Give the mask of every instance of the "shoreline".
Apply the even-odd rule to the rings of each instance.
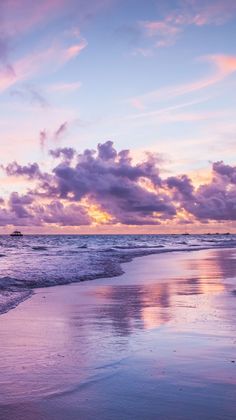
[[[234,335],[236,318],[235,307],[236,249],[211,249],[195,253],[167,253],[138,258],[126,264],[124,275],[117,277],[99,279],[95,282],[83,282],[37,289],[35,294],[16,308],[0,317],[0,340],[4,357],[0,359],[1,379],[0,409],[4,420],[15,418],[30,420],[38,418],[63,420],[92,419],[95,415],[99,420],[118,419],[157,419],[183,420],[203,418],[207,420],[235,418],[236,412],[234,401],[236,386],[235,340]]]
[[[146,257],[153,255],[169,254],[183,252],[188,252],[201,251],[215,249],[236,249],[236,246],[216,246],[212,247],[185,248],[179,249],[180,248],[169,249],[157,249],[153,248],[149,250],[139,250],[139,249],[127,252],[126,254],[120,254],[119,257],[118,268],[116,272],[111,273],[107,273],[107,276],[103,273],[96,275],[90,276],[90,275],[86,278],[75,280],[70,281],[70,280],[53,285],[49,284],[41,285],[33,287],[27,289],[23,287],[18,290],[12,290],[16,293],[22,294],[22,296],[16,296],[15,301],[11,298],[9,303],[4,304],[2,308],[0,306],[0,317],[6,313],[14,309],[26,300],[30,299],[35,293],[36,290],[39,289],[51,287],[63,286],[75,283],[82,283],[88,281],[98,280],[104,278],[110,278],[119,277],[126,272],[122,269],[122,265],[131,262],[137,258]],[[2,289],[3,293],[6,290]],[[1,299],[1,293],[0,296]]]
[[[178,419],[230,420],[235,418],[236,412],[234,401],[236,386],[235,364],[235,307],[236,249],[211,249],[195,253],[178,253],[150,255],[145,258],[137,258],[124,266],[125,273],[118,277],[99,279],[95,282],[84,282],[38,289],[33,296],[0,318],[0,340],[4,357],[0,359],[1,379],[0,409],[4,420],[15,418],[29,420],[36,418],[65,420],[92,419],[106,420],[111,419]]]

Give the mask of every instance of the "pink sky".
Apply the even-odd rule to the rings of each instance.
[[[28,0],[4,0],[0,6],[1,25],[0,46],[1,144],[0,199],[0,232],[7,232],[16,226],[27,232],[115,233],[236,231],[235,101],[236,69],[235,29],[236,3],[230,0],[189,0],[133,2],[110,0],[99,1],[69,0],[45,0],[34,5]]]

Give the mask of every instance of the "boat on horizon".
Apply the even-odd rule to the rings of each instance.
[[[10,234],[10,236],[15,237],[22,237],[23,235],[20,231],[16,230]]]

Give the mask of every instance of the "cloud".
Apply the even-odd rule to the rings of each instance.
[[[3,91],[15,83],[17,79],[16,77],[15,70],[11,67],[13,66],[5,66],[2,68],[0,68],[0,91]]]
[[[80,24],[91,19],[99,13],[112,6],[113,0],[91,0],[87,1],[83,0],[42,0],[38,2],[32,2],[32,0],[1,0],[0,5],[0,14],[1,32],[5,34],[8,37],[19,37],[45,27],[46,25],[51,26],[56,22],[64,20],[67,25],[69,19],[74,24],[78,23]],[[77,27],[73,32],[79,34],[79,30]]]
[[[0,42],[0,89],[1,92],[19,82],[30,82],[40,75],[47,73],[55,72],[70,61],[75,59],[87,47],[87,41],[81,34],[79,25],[83,22],[90,20],[99,13],[109,8],[114,0],[92,0],[88,2],[81,0],[42,0],[36,3],[29,0],[4,0],[0,2],[0,23],[1,27]],[[65,83],[54,87],[56,91],[71,91],[80,87],[78,82],[73,84]],[[33,102],[41,100],[36,93],[31,92],[31,98]],[[17,52],[17,48],[20,43],[24,43],[25,47]],[[30,44],[25,42],[25,38],[30,36],[32,35]],[[19,93],[19,89],[15,91]]]
[[[138,224],[144,222],[148,224],[153,223],[155,219],[153,213],[158,212],[162,213],[164,217],[171,218],[176,211],[170,202],[168,197],[163,193],[158,195],[147,190],[139,184],[140,178],[147,178],[157,186],[159,182],[159,172],[156,166],[156,160],[151,155],[141,164],[133,166],[128,151],[125,150],[118,153],[114,148],[112,142],[108,141],[106,143],[98,145],[97,152],[90,150],[85,150],[83,154],[77,155],[77,163],[75,167],[63,162],[56,166],[53,170],[54,176],[52,188],[49,184],[45,192],[48,196],[55,195],[60,198],[79,201],[88,197],[91,201],[99,204],[103,210],[108,212],[117,220],[122,223],[133,224]]]
[[[19,195],[16,191],[10,195],[7,206],[2,207],[0,202],[0,226],[10,225],[21,226],[39,226],[53,224],[64,226],[86,225],[91,224],[91,218],[88,214],[83,206],[74,203],[65,205],[61,201],[53,200],[49,203],[44,204],[36,202],[34,195],[30,193],[22,195]]]
[[[39,2],[34,4],[29,0],[20,0],[20,2],[16,0],[5,0],[1,2],[1,12],[2,16],[1,25],[2,32],[6,34],[9,37],[18,36],[26,33],[36,28],[43,23],[47,22],[59,16],[63,12],[64,8],[67,3],[65,0],[42,0]]]
[[[75,59],[83,50],[87,45],[87,41],[82,37],[75,45],[64,41],[53,41],[50,46],[46,48],[41,45],[37,46],[36,52],[30,52],[14,61],[11,66],[6,66],[0,69],[0,91],[3,91],[17,83],[28,81],[28,92],[31,85],[31,99],[39,99],[39,94],[32,86],[31,80],[33,80],[37,75],[47,73],[55,72],[66,64],[71,60]],[[53,67],[51,64],[53,61]]]
[[[185,8],[181,13],[176,12],[172,19],[177,23],[188,24],[193,24],[197,26],[210,25],[221,25],[230,20],[235,16],[236,10],[236,5],[234,0],[190,0],[184,2]]]
[[[59,148],[52,150],[49,151],[49,153],[52,157],[57,159],[62,158],[64,161],[69,162],[73,159],[76,154],[75,150],[72,148],[67,147],[63,148]]]
[[[158,101],[166,101],[166,100],[197,92],[208,88],[222,81],[227,77],[236,72],[236,56],[222,55],[210,55],[198,58],[201,61],[205,61],[213,66],[214,70],[209,76],[202,78],[192,82],[170,87],[164,87],[157,90],[154,90],[142,95],[134,97],[129,99],[129,103],[136,108],[144,109],[146,105]]]
[[[29,218],[30,214],[26,208],[27,207],[32,204],[33,200],[33,197],[29,194],[24,195],[20,196],[17,192],[15,192],[10,195],[9,202],[9,209],[14,213],[16,217],[20,219]]]
[[[70,204],[66,206],[58,200],[54,200],[46,206],[41,206],[37,209],[36,213],[43,223],[50,224],[56,224],[62,226],[87,225],[91,224],[91,219],[84,207],[77,204]]]
[[[193,26],[200,27],[206,25],[222,25],[236,15],[236,4],[234,0],[185,0],[183,1],[177,1],[176,7],[174,9],[172,3],[169,12],[168,9],[168,2],[166,2],[167,11],[163,18],[156,20],[143,21],[139,22],[139,26],[147,37],[154,39],[154,48],[168,47],[174,45],[184,31],[189,26]]]
[[[189,101],[176,105],[164,107],[153,111],[149,111],[132,114],[126,116],[126,119],[130,121],[135,120],[141,121],[142,119],[153,118],[156,124],[160,122],[162,123],[180,121],[191,121],[202,120],[212,118],[218,118],[224,115],[223,111],[206,112],[192,113],[188,113],[178,112],[179,109],[188,108],[193,105],[198,105],[196,104],[202,103],[209,98],[202,98],[197,100]],[[132,103],[135,107],[137,109],[144,109],[144,103],[141,108],[141,103],[140,101],[140,108],[138,107],[139,103]]]
[[[21,218],[17,218],[17,217],[9,208],[3,207],[0,206],[0,226],[14,225],[15,226],[20,225],[24,226],[25,222],[25,219]]]
[[[194,199],[194,187],[193,187],[191,179],[186,175],[180,175],[182,176],[178,176],[174,177],[174,176],[167,178],[166,183],[168,187],[170,190],[174,190],[174,193],[173,198],[177,201],[186,202]]]
[[[176,41],[179,35],[182,31],[182,29],[178,26],[172,25],[174,24],[167,22],[169,21],[145,21],[140,23],[141,26],[145,32],[149,37],[154,37],[156,38],[155,43],[155,47],[159,48],[160,47],[168,47],[175,44]]]
[[[65,122],[61,124],[55,132],[54,135],[54,139],[57,140],[58,140],[64,135],[68,128],[68,122]]]
[[[220,161],[213,163],[213,170],[216,175],[217,176],[221,177],[224,180],[236,185],[236,167],[233,167],[229,165],[224,164],[224,162],[223,161]]]
[[[87,41],[84,39],[83,39],[80,41],[81,42],[68,47],[65,51],[64,54],[64,59],[66,62],[76,57],[87,45]]]
[[[231,74],[236,71],[236,56],[220,55],[210,55],[202,58],[210,62],[216,66],[218,76],[223,78]]]
[[[43,151],[45,147],[47,139],[48,139],[48,135],[45,129],[43,130],[41,130],[39,134],[39,139],[41,150]]]
[[[158,157],[148,154],[143,162],[134,165],[127,149],[117,152],[110,140],[105,143],[98,144],[97,151],[87,149],[81,154],[76,153],[72,148],[60,148],[50,152],[53,157],[59,159],[58,163],[53,169],[51,174],[42,173],[35,164],[23,166],[15,163],[7,165],[4,169],[9,176],[23,176],[38,181],[37,188],[30,193],[39,199],[58,201],[65,201],[70,204],[74,203],[79,204],[85,199],[94,204],[98,204],[102,211],[106,212],[111,216],[115,223],[134,224],[152,224],[159,223],[158,219],[171,219],[175,214],[175,208],[167,194],[161,190],[161,182],[157,163],[159,162]],[[141,182],[147,180],[153,187],[149,191]]]
[[[65,123],[60,124],[58,128],[52,133],[51,133],[45,129],[41,130],[39,133],[39,144],[42,151],[44,151],[44,150],[48,143],[53,142],[58,142],[63,136],[66,132],[68,128],[68,122],[63,122]],[[53,156],[53,153],[57,154],[56,153],[56,151],[54,153],[53,150],[51,155]]]
[[[21,221],[26,225],[53,224],[68,226],[88,225],[94,222],[92,209],[95,209],[96,219],[106,223],[129,225],[156,225],[170,221],[179,224],[183,223],[183,213],[190,223],[216,221],[236,221],[236,166],[227,165],[221,161],[212,164],[212,175],[211,179],[197,187],[187,174],[163,178],[160,174],[160,160],[158,156],[148,153],[141,162],[134,163],[128,150],[117,151],[111,141],[99,143],[96,150],[87,149],[82,153],[77,153],[73,148],[59,148],[49,152],[50,156],[55,160],[50,173],[43,172],[37,163],[21,165],[16,162],[11,163],[2,168],[9,177],[23,177],[30,182],[27,194],[20,195],[16,192],[10,195],[9,199],[0,203],[0,224],[9,223],[10,215],[19,226]]]
[[[59,69],[64,66],[70,61],[75,59],[87,46],[87,41],[82,37],[74,39],[68,39],[61,36],[57,39],[52,39],[49,44],[48,40],[46,48],[44,42],[38,42],[32,49],[16,59],[12,60],[12,64],[5,63],[3,67],[0,67],[0,91],[4,91],[18,82],[26,82],[24,89],[28,90],[28,94],[32,101],[40,101],[40,95],[32,84],[32,80],[38,75],[54,73]],[[21,95],[25,96],[26,92],[21,92]],[[18,94],[23,88],[17,90]],[[42,96],[41,98],[41,104],[42,102]]]
[[[76,91],[81,88],[81,82],[74,82],[70,83],[61,83],[55,84],[50,86],[50,90],[59,93],[64,93]]]
[[[210,182],[200,185],[195,191],[190,179],[186,176],[168,178],[167,183],[168,187],[175,190],[175,199],[177,199],[182,207],[190,214],[194,215],[197,220],[204,221],[236,221],[236,166],[225,165],[222,161],[213,163],[212,168],[212,179]]]
[[[30,103],[31,104],[41,106],[39,107],[44,108],[48,106],[48,102],[42,93],[35,87],[31,85],[23,85],[22,87],[16,88],[11,91],[11,95],[14,96],[19,97],[19,99]]]
[[[0,23],[1,27],[0,42],[0,61],[3,65],[0,71],[1,81],[0,86],[0,90],[4,90],[18,81],[26,80],[21,70],[22,58],[18,58],[18,60],[12,59],[9,57],[14,50],[14,48],[27,33],[40,28],[40,25],[58,17],[66,3],[65,0],[43,0],[34,4],[29,0],[23,0],[19,1],[13,0],[4,0],[0,2]],[[25,60],[30,60],[30,54],[26,54]],[[37,45],[37,50],[40,48]]]
[[[11,163],[4,167],[2,166],[8,176],[24,176],[28,178],[29,179],[33,179],[37,178],[41,176],[41,172],[38,164],[34,163],[26,165],[21,166],[15,161]]]

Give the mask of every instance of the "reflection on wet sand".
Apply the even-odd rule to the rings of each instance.
[[[168,322],[170,319],[170,314],[167,309],[170,305],[170,285],[166,283],[167,284],[137,286],[133,285],[125,286],[106,286],[99,288],[96,293],[97,297],[105,298],[109,302],[103,306],[98,306],[96,317],[103,326],[104,324],[104,320],[108,319],[114,330],[117,334],[126,335],[131,334],[134,329],[144,329],[151,325],[154,326]]]
[[[19,418],[26,420],[39,420],[91,419],[96,418],[106,420],[122,418],[127,419],[159,418],[182,419],[232,419],[236,417],[236,410],[233,397],[236,385],[235,362],[235,339],[236,319],[235,306],[236,250],[225,249],[154,256],[137,259],[125,266],[126,273],[120,277],[40,290],[33,298],[0,318],[0,340],[4,357],[0,358],[0,413],[4,413],[4,420]],[[22,417],[18,416],[19,410],[23,412]]]
[[[155,328],[170,321],[171,319],[180,317],[178,307],[196,308],[195,301],[186,303],[184,297],[218,293],[226,291],[232,291],[232,286],[228,280],[236,277],[236,250],[226,249],[222,250],[205,252],[205,259],[198,259],[199,253],[189,254],[181,262],[181,276],[176,276],[161,277],[157,272],[156,281],[152,279],[149,285],[147,280],[142,284],[135,285],[135,277],[126,284],[126,279],[118,285],[108,284],[96,288],[90,293],[96,296],[97,301],[101,300],[105,303],[95,307],[97,326],[101,325],[104,327],[112,326],[114,333],[125,336],[131,334],[135,329]],[[210,309],[211,302],[205,302],[204,312]],[[176,298],[179,296],[184,296],[182,301]],[[178,267],[175,272],[178,273]]]

